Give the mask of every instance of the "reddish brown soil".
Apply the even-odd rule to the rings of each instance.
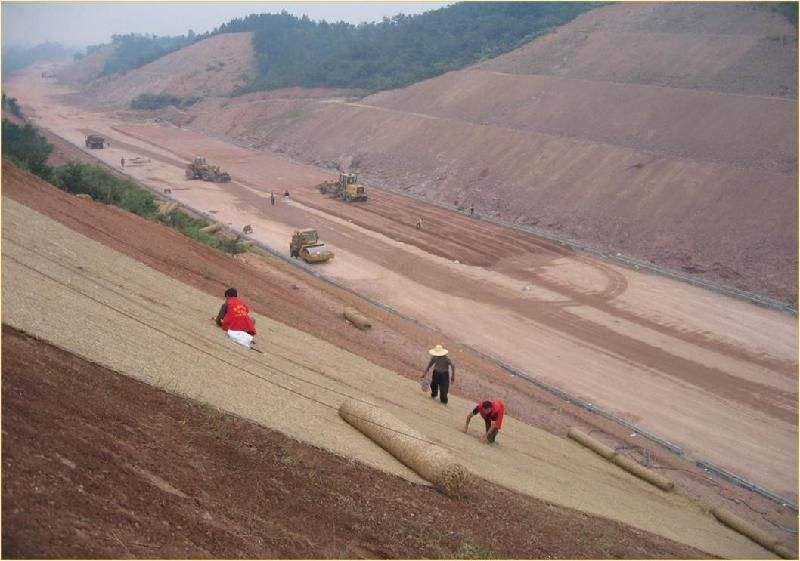
[[[418,377],[427,360],[424,351],[436,342],[442,342],[450,351],[458,366],[459,378],[453,393],[477,400],[489,392],[507,402],[519,419],[563,436],[570,426],[579,426],[669,475],[691,493],[713,504],[722,504],[760,525],[766,523],[759,513],[786,526],[792,525],[790,513],[772,503],[725,483],[714,481],[692,465],[641,442],[616,425],[560,400],[528,383],[513,377],[447,338],[384,311],[343,290],[336,288],[278,260],[248,255],[235,258],[201,245],[178,233],[115,208],[75,198],[12,166],[3,164],[3,194],[47,215],[71,228],[181,281],[211,294],[221,294],[227,286],[236,285],[255,311],[314,335],[407,377]],[[373,329],[361,333],[344,322],[341,313],[344,306],[355,306],[372,320]]]
[[[702,552],[620,524],[517,495],[484,481],[475,480],[464,496],[450,499],[432,490],[292,440],[247,421],[221,413],[209,407],[173,396],[88,362],[3,325],[2,348],[3,474],[2,535],[5,557],[72,558],[365,558],[499,557],[504,558],[699,558]]]
[[[593,10],[551,33],[497,59],[400,89],[369,96],[357,103],[295,97],[210,99],[189,109],[192,128],[311,164],[359,170],[367,184],[407,193],[462,210],[474,205],[477,214],[546,230],[614,253],[620,252],[717,283],[771,296],[797,305],[797,32],[784,16],[736,3],[621,3]]]

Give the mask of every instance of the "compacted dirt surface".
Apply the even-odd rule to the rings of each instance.
[[[453,498],[299,442],[208,406],[179,398],[113,372],[5,326],[2,343],[3,478],[3,556],[9,558],[221,558],[259,557],[264,558],[703,558],[702,552],[606,519],[590,516],[518,495],[481,480],[462,496]]]

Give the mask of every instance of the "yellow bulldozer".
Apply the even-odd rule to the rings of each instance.
[[[290,244],[290,255],[294,258],[300,258],[309,263],[318,263],[328,261],[334,257],[333,252],[329,250],[325,244],[319,241],[318,232],[313,229],[306,229],[302,230],[294,231]]]
[[[231,180],[230,175],[226,172],[220,170],[219,166],[208,164],[204,157],[197,156],[187,165],[186,172],[186,178],[192,180],[201,179],[205,181],[220,183],[225,183]]]
[[[352,173],[340,173],[339,177],[337,181],[326,181],[319,185],[320,192],[323,194],[330,194],[347,202],[358,201],[367,201],[367,195],[364,186],[358,182],[358,174]]]

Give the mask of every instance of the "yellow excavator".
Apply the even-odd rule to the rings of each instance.
[[[347,202],[360,201],[367,201],[367,195],[364,186],[358,182],[358,174],[354,173],[340,173],[339,177],[337,181],[326,181],[319,185],[320,192],[323,194],[330,194]]]

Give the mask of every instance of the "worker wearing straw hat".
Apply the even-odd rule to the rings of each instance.
[[[433,367],[433,372],[430,385],[431,393],[431,398],[435,399],[439,395],[441,403],[448,404],[448,392],[450,383],[454,381],[455,366],[448,356],[448,350],[444,348],[441,344],[437,344],[435,347],[429,350],[431,358],[421,378],[424,380],[429,370]]]

